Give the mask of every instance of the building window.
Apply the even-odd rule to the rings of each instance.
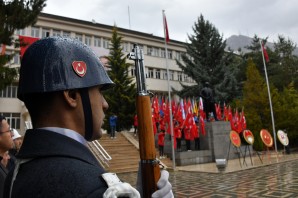
[[[167,70],[162,70],[162,76],[164,80],[167,80]]]
[[[15,53],[17,54],[14,54],[13,59],[11,61],[12,64],[20,64],[20,57],[19,53]]]
[[[154,72],[153,68],[148,68],[148,78],[154,78]]]
[[[47,37],[51,36],[50,35],[50,30],[48,29],[42,29],[42,38]]]
[[[32,37],[36,37],[39,38],[39,28],[37,27],[31,27],[31,35]]]
[[[101,47],[101,39],[97,37],[95,37],[94,40],[94,46],[97,47]]]
[[[16,30],[15,33],[17,35],[25,35],[25,29],[18,29],[20,30]]]
[[[61,31],[57,30],[53,30],[53,36],[61,36]]]
[[[156,79],[160,79],[161,77],[161,73],[160,69],[156,69],[155,73],[156,75],[155,74]]]
[[[180,81],[181,83],[182,79],[182,72],[178,72],[177,77],[178,75],[178,81]]]
[[[164,49],[161,49],[161,56],[162,58],[166,58],[166,54]]]
[[[103,39],[103,48],[108,49],[109,49],[109,40],[107,39]]]
[[[8,86],[4,89],[1,91],[0,92],[0,97],[5,98],[16,98],[17,96],[17,86],[13,86],[11,85],[9,86]]]
[[[130,48],[130,44],[126,42],[124,42],[123,41],[122,46],[124,52],[129,52],[130,50],[129,46]]]
[[[20,129],[20,113],[0,113],[5,117],[6,117],[7,122],[9,123],[10,127],[16,129]]]
[[[168,50],[168,59],[172,59],[172,51],[170,50]]]
[[[77,34],[76,33],[75,39],[79,40],[81,43],[83,41],[82,36],[83,35]]]
[[[181,53],[177,51],[176,51],[175,55],[176,53],[176,58],[179,62],[181,59]]]
[[[135,68],[132,67],[131,70],[131,76],[135,76],[136,75],[135,71],[136,72]]]
[[[169,74],[170,79],[168,80],[174,80],[174,72],[175,71],[171,70],[170,69]]]
[[[89,46],[91,46],[91,37],[89,36],[85,36],[85,44]]]
[[[185,73],[184,76],[184,82],[189,82],[189,78]]]
[[[63,37],[70,37],[70,32],[63,31]]]
[[[159,50],[156,48],[148,46],[147,49],[147,55],[154,56],[159,56],[159,52],[158,54]]]

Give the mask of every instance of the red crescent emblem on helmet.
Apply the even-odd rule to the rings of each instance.
[[[87,68],[87,66],[85,62],[83,61],[74,61],[72,64],[72,66],[75,72],[78,76],[82,77],[86,74]]]

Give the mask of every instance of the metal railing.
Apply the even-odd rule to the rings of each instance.
[[[101,145],[98,141],[99,140],[95,140],[89,143],[89,145],[94,145],[89,147],[93,150],[94,155],[96,155],[97,159],[99,159],[99,163],[103,166],[105,167],[109,167],[109,162],[112,158],[107,152]],[[96,150],[94,152],[93,148],[94,149]]]

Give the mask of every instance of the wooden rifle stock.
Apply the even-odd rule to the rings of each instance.
[[[160,177],[160,173],[159,162],[156,158],[155,142],[152,123],[152,114],[151,107],[150,98],[149,94],[146,89],[145,72],[143,62],[143,54],[141,49],[135,44],[132,52],[128,56],[128,58],[135,61],[136,76],[137,90],[137,96],[136,100],[137,106],[138,126],[139,142],[141,165],[142,185],[143,192],[142,197],[146,198],[151,196],[157,189],[157,182]]]

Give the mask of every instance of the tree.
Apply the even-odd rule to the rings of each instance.
[[[109,110],[107,113],[107,118],[113,113],[118,116],[117,123],[117,130],[128,129],[132,128],[133,118],[136,112],[135,111],[135,102],[136,90],[135,85],[132,78],[128,76],[128,71],[130,64],[126,62],[126,58],[122,52],[121,42],[122,38],[118,33],[116,26],[113,29],[109,56],[107,56],[108,62],[110,69],[108,73],[110,77],[115,84],[114,88],[106,91],[105,94],[106,99],[109,104]],[[108,122],[105,122],[105,127],[109,126]]]
[[[261,129],[267,129],[272,132],[272,128],[271,115],[269,103],[267,87],[265,82],[256,67],[252,59],[249,59],[247,68],[246,77],[247,79],[244,84],[243,94],[243,98],[242,103],[245,109],[245,113],[247,122],[247,128],[251,130],[255,137],[256,141],[254,144],[255,149],[260,150],[263,144],[260,139],[260,135],[259,134]],[[274,86],[270,85],[271,91],[271,96],[274,110],[278,109],[280,106],[278,101],[279,97],[278,93]]]
[[[274,43],[272,50],[268,45],[266,49],[269,56],[270,60],[266,65],[267,69],[268,77],[270,80],[279,91],[282,91],[284,87],[288,86],[290,82],[294,81],[294,86],[297,90],[298,86],[298,74],[297,76],[298,68],[298,58],[292,54],[296,46],[290,39],[286,39],[281,35],[278,36],[278,41]],[[260,42],[258,41],[262,40],[265,46],[268,38],[262,39],[255,35],[251,44],[252,45],[245,47],[252,51],[244,56],[247,59],[252,58],[254,63],[256,64],[257,68],[262,75],[264,74],[264,69],[262,56]]]
[[[280,107],[276,112],[276,128],[279,129],[283,130],[288,133],[289,141],[290,141],[290,145],[298,147],[298,128],[297,124],[298,120],[297,114],[298,110],[298,92],[294,87],[294,83],[292,82],[286,87],[284,89],[280,95]]]
[[[193,27],[194,35],[188,35],[190,42],[186,44],[187,53],[182,55],[183,62],[177,61],[178,66],[182,69],[184,73],[193,79],[198,84],[193,86],[189,86],[182,84],[183,89],[177,93],[182,97],[191,96],[198,96],[201,89],[202,89],[204,82],[208,82],[215,93],[215,101],[231,101],[235,96],[238,91],[237,84],[235,77],[235,70],[228,65],[232,63],[232,54],[225,52],[226,43],[220,35],[218,31],[209,21],[205,21],[204,17],[201,14],[197,21]]]
[[[9,45],[14,44],[17,48],[19,43],[15,41],[13,37],[14,31],[18,29],[22,29],[26,27],[35,23],[39,14],[42,10],[45,5],[45,0],[1,0],[0,3],[0,44]],[[9,55],[0,55],[0,90],[4,89],[8,85],[12,83],[17,76],[17,70],[14,68],[5,67],[5,64],[11,59],[14,54]]]
[[[276,57],[276,61],[273,65],[274,72],[272,75],[272,81],[279,90],[282,91],[284,87],[286,87],[292,82],[294,82],[294,86],[298,91],[298,57],[293,55],[294,49],[295,51],[296,46],[290,38],[286,39],[284,36],[280,35],[278,36],[278,40],[274,45],[274,52]]]

